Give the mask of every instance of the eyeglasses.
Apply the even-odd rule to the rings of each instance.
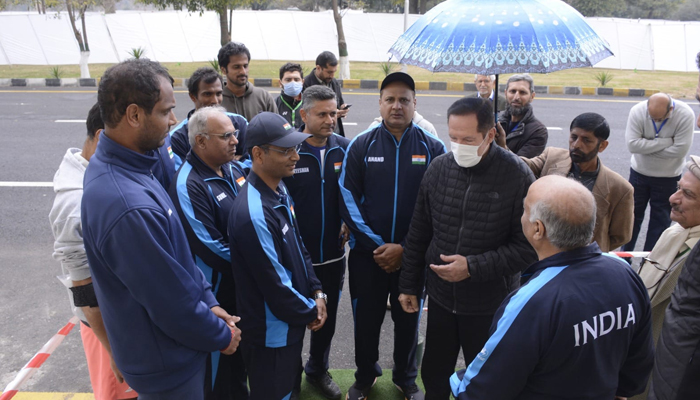
[[[216,136],[220,137],[224,140],[229,140],[232,138],[230,137],[235,137],[237,139],[239,134],[239,130],[234,130],[236,131],[232,131],[226,132],[222,134],[212,134],[204,132],[201,134],[212,136]]]
[[[280,150],[273,148],[265,146],[259,146],[262,148],[266,150],[270,150],[283,154],[288,157],[291,157],[291,152],[294,151],[298,154],[301,148],[301,144],[296,145],[296,146],[288,148],[284,150]]]

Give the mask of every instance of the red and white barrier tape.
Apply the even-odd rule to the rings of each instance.
[[[647,257],[650,253],[651,252],[639,251],[626,252],[624,251],[620,251],[616,252],[610,252],[610,254],[613,254],[623,258],[642,257]]]
[[[79,323],[79,319],[74,316],[69,321],[62,329],[58,331],[22,369],[17,375],[14,380],[9,383],[0,396],[0,400],[8,400],[12,398],[18,393],[19,389],[41,366],[52,353],[62,342],[75,325]]]

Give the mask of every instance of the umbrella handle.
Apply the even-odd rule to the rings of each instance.
[[[498,111],[497,107],[498,101],[499,88],[498,81],[499,75],[495,74],[494,96],[494,103],[493,105],[494,107],[495,123],[498,123]]]

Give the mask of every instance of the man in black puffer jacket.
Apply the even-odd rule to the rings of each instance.
[[[426,391],[426,399],[448,399],[450,392],[449,377],[453,372],[461,346],[466,360],[472,361],[487,341],[493,316],[501,303],[511,291],[519,287],[520,273],[538,258],[523,234],[520,220],[523,213],[523,200],[534,177],[529,168],[515,155],[497,146],[491,146],[496,132],[491,102],[478,98],[465,98],[457,101],[448,109],[448,125],[452,151],[435,159],[423,177],[406,241],[399,285],[401,304],[406,312],[415,312],[421,309],[421,296],[426,283],[430,302],[425,353],[421,372]]]

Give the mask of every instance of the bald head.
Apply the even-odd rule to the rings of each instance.
[[[569,250],[587,245],[591,242],[595,225],[596,204],[593,195],[581,184],[571,179],[559,176],[550,175],[540,178],[531,185],[525,200],[525,205],[528,222],[534,224],[538,221],[543,225],[545,233],[542,238],[558,249],[563,250]]]
[[[648,102],[648,111],[651,118],[656,121],[663,121],[668,115],[670,111],[673,107],[673,103],[672,99],[669,94],[661,93],[657,93],[649,97]]]

